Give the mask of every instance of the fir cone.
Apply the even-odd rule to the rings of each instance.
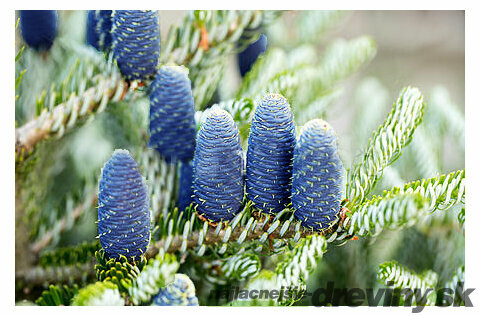
[[[51,47],[56,36],[58,15],[56,10],[21,10],[20,15],[21,33],[23,38],[27,45],[38,51],[48,51]]]
[[[211,222],[230,221],[240,210],[244,194],[243,183],[243,156],[238,129],[230,114],[223,110],[215,109],[207,116],[197,136],[197,144],[194,159],[194,201],[197,206],[196,213]]]
[[[153,305],[162,306],[198,306],[198,298],[196,297],[194,284],[188,276],[184,274],[176,274],[173,282],[168,284],[165,288],[160,290],[153,298]]]
[[[188,161],[190,162],[185,162],[181,164],[180,169],[180,176],[179,199],[178,206],[180,210],[184,210],[192,203],[193,199],[193,161]]]
[[[303,226],[314,231],[320,231],[330,227],[335,220],[336,216],[340,209],[342,177],[342,171],[343,165],[338,155],[335,133],[328,123],[320,119],[316,119],[308,122],[303,128],[295,148],[294,154],[292,188],[292,204],[295,211],[295,217],[300,220]]]
[[[99,43],[99,33],[97,30],[98,19],[97,12],[96,10],[88,10],[87,18],[87,22],[86,39],[87,44],[93,47],[98,50],[100,50]]]
[[[150,221],[149,200],[147,187],[139,171],[138,166],[127,150],[116,150],[103,168],[99,186],[98,205],[98,230],[101,245],[109,257],[117,259],[120,255],[137,260],[146,252],[150,239]]]
[[[112,10],[89,10],[87,17],[87,43],[95,48],[100,51],[109,52],[111,48],[112,38],[111,32],[112,26]]]
[[[158,11],[126,10],[114,10],[113,15],[112,36],[114,57],[123,75],[129,80],[145,80],[155,75],[157,65],[160,52],[160,36],[158,15]]]
[[[246,188],[247,198],[253,202],[256,208],[268,213],[274,214],[284,209],[286,205],[290,203],[293,155],[296,138],[296,133],[290,106],[286,99],[278,94],[267,94],[258,105],[253,118],[248,143],[246,169]]]
[[[98,19],[98,23],[96,28],[99,36],[98,41],[98,45],[100,49],[105,52],[109,52],[111,50],[112,42],[112,25],[113,21],[112,10],[98,10],[97,13]]]
[[[238,54],[238,60],[240,73],[243,78],[250,70],[257,59],[261,54],[265,53],[267,45],[267,37],[262,33],[259,38],[254,42],[249,45],[245,50]]]
[[[150,108],[149,123],[150,137],[149,146],[154,148],[168,161],[177,160],[188,161],[193,158],[195,147],[195,141],[196,131],[194,101],[187,69],[182,66],[162,66],[159,70],[151,86],[150,96]]]

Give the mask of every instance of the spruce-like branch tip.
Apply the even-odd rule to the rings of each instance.
[[[150,104],[149,125],[150,135],[149,146],[154,148],[168,161],[180,160],[185,162],[193,159],[195,147],[195,142],[196,130],[194,100],[192,94],[190,79],[188,77],[188,70],[183,66],[165,65],[160,68],[151,86],[150,96]]]
[[[383,169],[395,161],[401,155],[403,148],[409,144],[413,137],[413,133],[422,121],[424,106],[423,96],[417,88],[407,87],[400,92],[399,96],[395,102],[391,111],[381,126],[374,132],[369,141],[363,159],[355,164],[349,171],[346,191],[350,206],[358,205],[363,202],[371,190],[373,190],[377,182],[381,177]]]
[[[436,294],[435,287],[438,281],[438,276],[433,270],[427,270],[420,274],[416,273],[395,261],[388,261],[379,265],[377,277],[383,283],[397,289],[411,289],[412,292],[405,292],[404,295],[403,300],[412,302],[414,299],[417,306],[429,305],[430,306],[435,305],[436,299]],[[417,290],[418,288],[424,296],[419,299],[415,297],[413,291]],[[427,292],[427,288],[434,291]]]
[[[330,228],[336,221],[337,215],[340,210],[342,179],[342,172],[343,164],[339,157],[336,142],[336,136],[333,130],[328,123],[320,119],[315,119],[310,121],[302,128],[299,139],[295,147],[293,163],[292,194],[292,204],[295,211],[295,217],[301,221],[303,227],[316,231],[321,231]]]
[[[48,51],[53,44],[57,31],[58,14],[56,10],[20,10],[20,21],[22,37],[28,46],[38,51]]]
[[[259,56],[266,52],[267,44],[267,38],[265,34],[261,34],[257,40],[249,45],[247,48],[238,54],[238,58],[239,70],[242,77],[243,77],[249,72],[253,65],[255,63]]]
[[[191,162],[182,163],[180,167],[179,187],[179,191],[178,206],[180,210],[184,210],[192,203],[193,199],[193,161],[189,161]]]
[[[224,110],[214,108],[205,119],[197,136],[197,142],[194,160],[194,199],[197,214],[212,222],[229,221],[240,211],[244,194],[243,183],[244,179],[243,172],[243,152],[240,142],[239,131],[231,115]]]
[[[157,65],[160,54],[160,40],[159,19],[157,11],[141,10],[113,10],[112,41],[114,57],[120,70],[127,80],[146,80],[155,75]]]
[[[280,212],[290,203],[293,155],[296,139],[296,131],[289,103],[281,94],[266,94],[258,105],[251,123],[251,129],[248,142],[246,169],[246,188],[247,198],[252,201],[256,208],[262,211],[273,214]]]
[[[153,300],[153,305],[162,306],[199,306],[198,299],[195,294],[195,287],[192,281],[187,275],[183,274],[175,274],[174,281],[166,286],[166,288],[160,290]]]
[[[127,150],[117,149],[106,163],[102,170],[102,174],[99,185],[98,206],[98,232],[101,245],[109,257],[113,258],[117,258],[122,255],[128,258],[136,260],[143,256],[147,249],[150,239],[150,217],[148,189],[139,171],[138,165]]]

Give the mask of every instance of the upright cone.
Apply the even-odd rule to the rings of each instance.
[[[116,150],[104,166],[99,184],[98,207],[98,231],[101,245],[109,257],[114,258],[118,258],[121,254],[129,259],[138,259],[146,252],[150,239],[150,221],[149,200],[147,187],[139,171],[138,166],[127,150]]]
[[[316,231],[321,231],[328,228],[333,224],[340,209],[342,178],[342,171],[343,165],[338,155],[335,133],[328,123],[318,118],[307,123],[303,128],[298,141],[296,145],[294,154],[292,188],[292,204],[295,211],[295,217],[301,221],[303,227]]]
[[[243,183],[243,156],[238,129],[230,114],[223,110],[214,109],[207,117],[198,134],[194,162],[194,201],[196,205],[196,212],[210,222],[230,221],[240,210],[244,194]]]
[[[251,129],[248,142],[246,169],[246,188],[247,198],[253,202],[256,208],[262,211],[273,214],[280,212],[286,205],[290,203],[293,156],[296,138],[296,133],[290,106],[286,99],[278,94],[267,94],[258,105],[251,124]]]

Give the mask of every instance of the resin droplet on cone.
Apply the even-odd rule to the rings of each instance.
[[[158,15],[157,11],[127,10],[114,10],[113,15],[112,36],[114,57],[121,72],[128,80],[144,80],[154,76],[156,72],[156,69],[160,52],[160,35]]]
[[[188,70],[182,66],[162,66],[159,70],[151,86],[149,124],[150,135],[149,146],[155,148],[167,161],[178,160],[186,162],[193,158],[195,147],[195,141],[196,131],[194,101],[191,88],[191,83],[188,77]]]
[[[116,258],[122,255],[130,259],[133,257],[137,259],[145,253],[150,240],[150,222],[149,199],[147,187],[144,180],[139,171],[138,166],[127,150],[116,150],[103,168],[99,185],[98,204],[98,231],[101,245],[109,257]]]
[[[223,110],[214,109],[207,117],[198,134],[194,162],[194,199],[197,214],[211,222],[230,221],[240,210],[244,194],[243,183],[243,156],[238,129],[230,114]]]
[[[320,119],[316,119],[306,123],[302,130],[294,152],[292,187],[292,204],[295,211],[295,217],[301,221],[303,227],[316,231],[320,231],[328,228],[333,224],[340,209],[342,178],[342,171],[343,165],[338,155],[335,133],[328,123]]]
[[[278,94],[268,94],[261,100],[256,109],[251,125],[251,129],[248,142],[246,169],[246,188],[247,198],[253,202],[256,208],[262,211],[273,214],[277,213],[284,209],[286,205],[290,203],[293,155],[296,138],[296,133],[290,106],[286,99]]]

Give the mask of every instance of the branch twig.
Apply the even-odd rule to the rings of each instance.
[[[79,217],[83,215],[86,210],[97,203],[97,194],[96,192],[81,204],[76,207],[71,214],[66,215],[52,228],[45,233],[42,238],[35,242],[31,245],[30,249],[36,257],[45,247],[47,247],[51,243],[55,235],[62,232],[67,228],[68,224],[70,220],[76,221]]]
[[[78,96],[73,93],[68,101],[56,106],[50,111],[45,111],[39,116],[20,127],[16,128],[15,133],[15,141],[16,161],[24,159],[39,142],[49,137],[56,135],[61,136],[67,130],[73,127],[75,122],[79,119],[86,117],[93,112],[99,112],[103,111],[109,101],[117,101],[121,98],[125,88],[125,83],[117,73],[109,77],[98,76],[98,84],[85,91],[82,95]]]

